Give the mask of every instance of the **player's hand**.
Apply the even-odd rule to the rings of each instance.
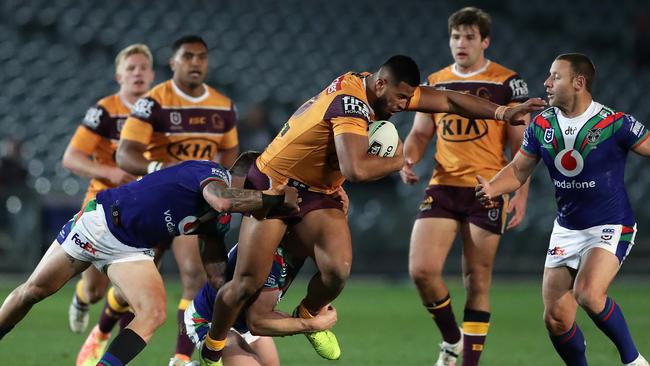
[[[412,168],[414,164],[410,159],[406,159],[404,165],[400,171],[400,176],[402,180],[405,184],[412,185],[413,185],[419,182],[419,178]]]
[[[508,209],[508,213],[513,213],[513,215],[507,226],[508,230],[516,228],[523,220],[526,212],[527,201],[527,197],[519,193],[515,193],[509,204]]]
[[[329,305],[322,309],[319,313],[312,318],[312,325],[316,331],[331,329],[336,323],[337,319],[337,311],[333,306]]]
[[[136,180],[136,177],[121,169],[117,167],[107,167],[105,178],[115,185],[122,185]]]
[[[277,190],[270,190],[273,191],[277,191],[277,194],[284,194],[284,200],[283,207],[291,211],[299,211],[299,207],[298,205],[301,201],[301,199],[296,188],[287,186],[283,185],[279,186]]]
[[[509,124],[514,126],[519,125],[523,125],[527,122],[525,118],[529,113],[542,110],[547,107],[546,101],[540,98],[530,98],[525,102],[521,104],[511,107],[507,109],[504,115],[504,120],[508,122]]]
[[[492,193],[491,188],[490,182],[478,174],[476,178],[478,183],[475,189],[475,195],[478,200],[484,207],[489,208],[493,208],[498,207],[498,202],[494,201],[494,197]]]
[[[340,200],[343,206],[342,208],[345,215],[347,215],[348,214],[349,206],[350,201],[346,191],[344,190],[342,186],[339,186],[335,192],[334,191],[333,197]]]

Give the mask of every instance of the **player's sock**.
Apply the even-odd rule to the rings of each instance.
[[[0,327],[0,340],[13,329],[13,326],[9,327]]]
[[[226,339],[220,340],[215,340],[208,334],[205,338],[204,345],[201,349],[201,356],[210,360],[216,361],[220,359],[222,355],[223,349],[226,343]]]
[[[483,350],[489,327],[490,313],[483,311],[468,309],[464,309],[463,330],[463,351],[462,366],[477,366]]]
[[[76,305],[80,308],[87,307],[89,303],[88,299],[86,297],[83,289],[84,285],[84,280],[80,279],[77,283],[75,287],[75,295],[73,299]]]
[[[618,349],[622,363],[626,364],[635,360],[640,354],[636,348],[620,307],[614,300],[609,297],[606,300],[604,309],[599,314],[590,314],[590,316],[599,329],[609,337]]]
[[[98,323],[100,332],[104,334],[109,334],[120,319],[123,314],[129,310],[129,306],[120,304],[115,296],[115,291],[114,287],[111,287],[108,292],[106,298],[105,304],[99,319]]]
[[[450,295],[449,294],[441,300],[428,304],[424,304],[427,310],[432,316],[441,333],[443,340],[448,343],[453,344],[457,343],[461,338],[461,334],[455,319],[451,303]]]
[[[143,350],[147,343],[136,333],[132,330],[127,328],[121,331],[111,343],[106,352],[99,361],[97,365],[108,366],[121,366],[126,364],[132,360],[138,354]]]
[[[120,329],[125,329],[135,317],[134,313],[130,311],[128,311],[124,313],[123,314],[120,318]]]
[[[571,329],[562,335],[557,336],[549,335],[554,347],[559,355],[568,366],[588,366],[585,354],[586,346],[584,336],[577,323],[574,323]]]
[[[184,315],[185,311],[191,302],[191,300],[185,299],[181,299],[178,305],[177,316],[177,322],[178,330],[175,357],[181,359],[185,361],[189,361],[191,357],[192,353],[194,349],[194,345],[188,336],[185,327]]]

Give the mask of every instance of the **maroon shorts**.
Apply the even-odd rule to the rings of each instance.
[[[270,210],[265,218],[280,219],[288,223],[295,223],[301,220],[309,212],[322,209],[343,209],[342,203],[338,198],[322,193],[310,191],[304,188],[305,185],[295,180],[296,184],[289,184],[298,189],[301,200],[299,204],[300,210],[296,212],[287,212],[284,210],[275,208]],[[271,182],[270,178],[259,170],[254,163],[248,172],[244,186],[245,189],[268,190],[271,186]]]
[[[496,200],[500,205],[496,208],[485,208],[478,201],[475,196],[475,189],[471,187],[459,187],[439,185],[431,185],[425,191],[424,198],[419,207],[419,211],[416,219],[427,218],[448,218],[463,222],[469,222],[485,230],[498,234],[502,234],[504,230],[507,214],[505,207],[507,207],[507,201],[500,197]]]

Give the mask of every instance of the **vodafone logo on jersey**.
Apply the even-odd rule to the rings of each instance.
[[[565,176],[569,177],[573,177],[581,173],[583,169],[584,165],[584,161],[582,157],[579,152],[573,149],[564,149],[557,154],[554,160],[555,168]]]

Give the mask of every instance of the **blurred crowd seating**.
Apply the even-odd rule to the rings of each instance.
[[[255,1],[170,1],[117,0],[105,2],[66,0],[3,0],[0,4],[0,83],[4,87],[0,97],[0,136],[22,140],[21,154],[27,174],[27,185],[42,196],[63,195],[76,205],[87,183],[60,166],[64,147],[89,106],[101,97],[115,91],[113,60],[116,53],[130,43],[143,42],[150,46],[155,56],[156,83],[171,76],[167,65],[171,43],[182,34],[200,33],[211,47],[208,83],[235,99],[242,115],[262,102],[267,109],[268,131],[276,131],[299,104],[319,91],[336,76],[349,70],[371,71],[392,54],[403,53],[416,58],[425,75],[450,63],[446,20],[449,14],[468,3],[460,1],[312,0]],[[519,72],[528,82],[531,96],[544,96],[543,82],[554,57],[561,52],[581,51],[591,56],[597,65],[596,100],[632,114],[650,126],[650,104],[645,100],[650,71],[635,61],[635,15],[644,10],[642,1],[591,1],[505,0],[479,3],[493,15],[493,37],[487,56]],[[394,177],[364,188],[348,185],[354,201],[351,222],[355,237],[365,244],[355,247],[356,254],[368,255],[383,250],[385,262],[359,264],[364,271],[379,272],[389,269],[404,273],[406,261],[391,264],[391,253],[405,255],[412,220],[424,186],[406,187]],[[499,255],[522,260],[498,262],[504,271],[540,268],[554,212],[552,186],[544,169],[538,169],[532,184],[527,217],[521,229],[507,236]],[[642,225],[650,222],[650,186],[648,161],[631,157],[627,176],[630,195]],[[403,139],[409,131],[411,113],[396,117]],[[427,182],[432,163],[417,167]]]

